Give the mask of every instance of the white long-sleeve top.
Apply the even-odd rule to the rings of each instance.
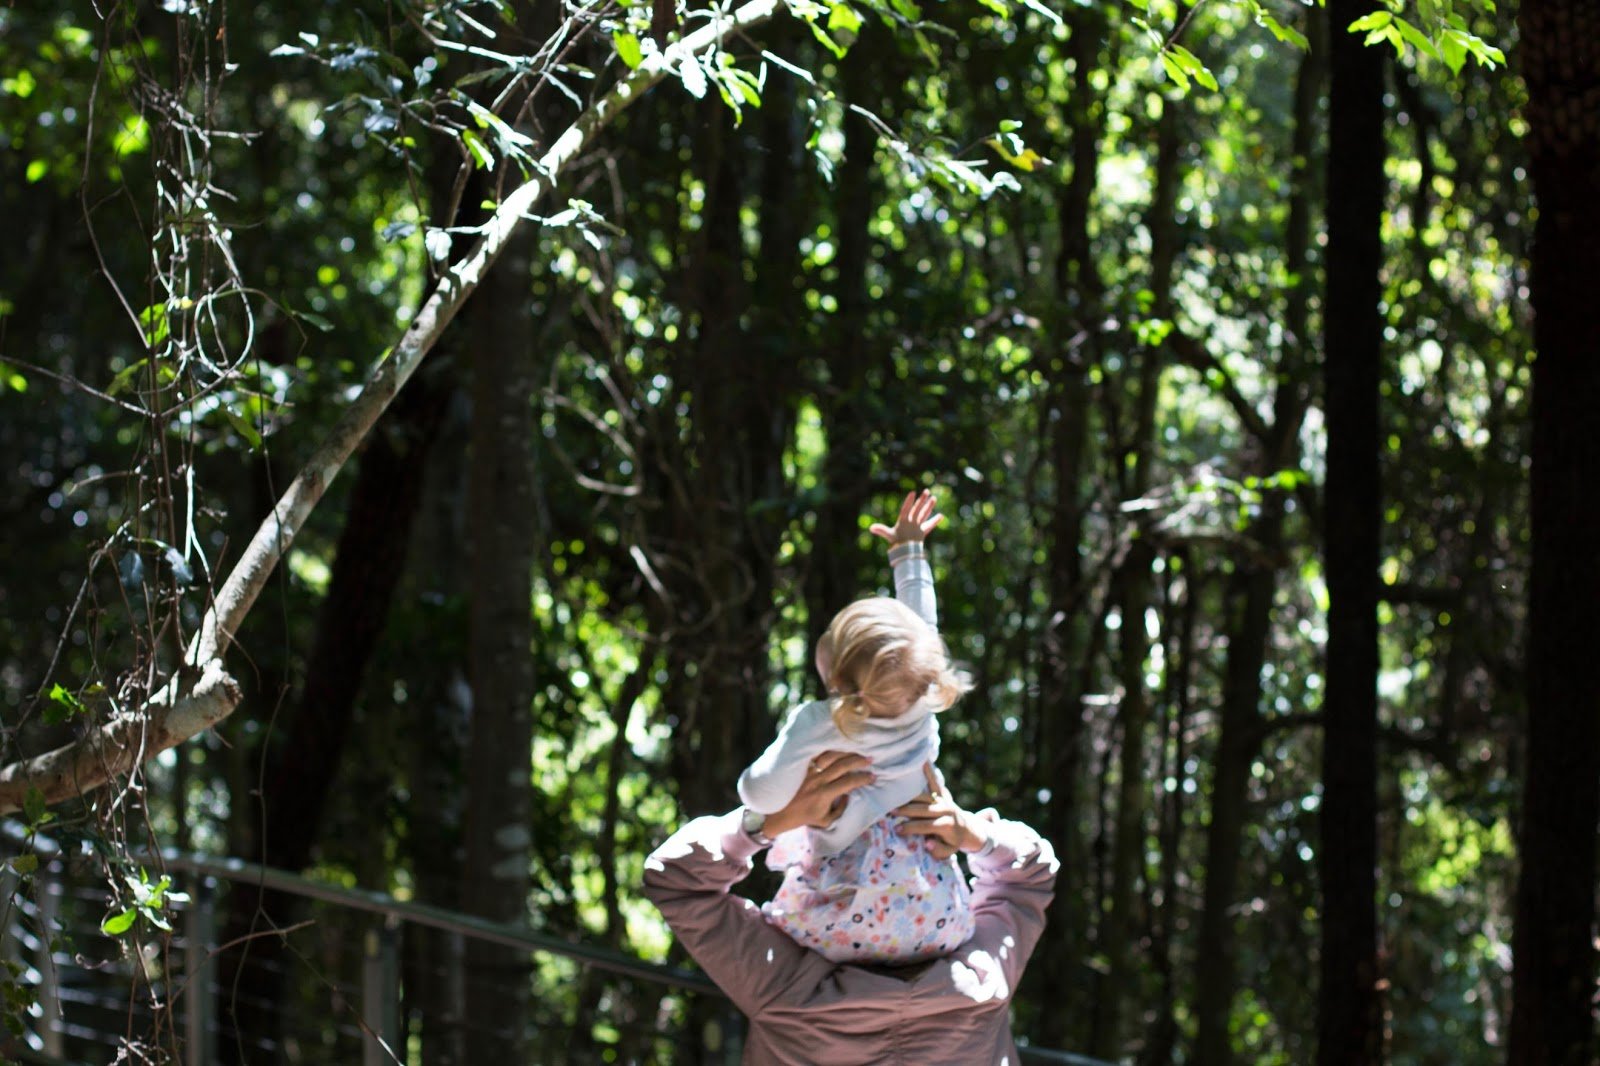
[[[827,751],[846,751],[869,756],[876,781],[853,792],[842,815],[830,827],[809,829],[814,854],[837,855],[870,825],[927,790],[922,765],[936,761],[939,751],[939,732],[933,702],[922,700],[894,719],[867,718],[858,736],[845,736],[833,722],[828,700],[805,703],[794,711],[774,741],[740,777],[737,789],[744,806],[767,815],[785,808],[797,793],[815,757]],[[931,570],[921,543],[900,544],[890,551],[897,598],[936,629],[937,615]]]

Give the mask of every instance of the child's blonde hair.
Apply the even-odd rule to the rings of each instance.
[[[869,717],[897,717],[925,696],[936,701],[936,710],[945,710],[973,686],[967,676],[953,667],[942,639],[920,616],[899,601],[880,596],[857,601],[838,613],[822,638],[818,657],[827,660],[831,717],[844,735],[853,737]]]

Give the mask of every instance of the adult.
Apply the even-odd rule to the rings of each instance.
[[[751,872],[752,857],[780,833],[805,825],[825,827],[839,815],[850,792],[871,782],[870,764],[864,756],[829,751],[820,757],[791,804],[761,820],[740,808],[726,814],[693,819],[647,858],[642,886],[680,942],[750,1021],[744,1062],[758,1064],[948,1064],[952,1066],[1017,1065],[1018,1057],[1010,1029],[1009,1001],[1044,926],[1058,864],[1050,845],[1026,825],[1002,819],[991,810],[975,814],[961,809],[929,773],[930,791],[897,811],[902,834],[922,836],[940,856],[964,852],[972,875],[973,937],[949,956],[903,968],[835,963],[801,946],[766,921],[757,905],[728,891]]]

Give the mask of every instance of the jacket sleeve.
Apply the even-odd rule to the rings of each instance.
[[[827,960],[804,949],[783,932],[769,925],[753,902],[731,894],[729,889],[749,874],[757,844],[742,830],[738,810],[721,816],[696,818],[679,830],[645,860],[642,893],[657,907],[679,942],[740,1010],[752,1018],[782,993],[805,985],[808,970],[828,970]]]
[[[933,629],[938,630],[937,606],[932,573],[925,546],[922,542],[908,542],[896,545],[889,550],[888,556],[893,575],[896,598],[917,613]]]
[[[782,810],[795,796],[804,780],[811,759],[825,750],[820,742],[828,732],[827,704],[814,701],[799,708],[780,730],[775,740],[740,776],[737,787],[741,803],[766,815]]]
[[[986,853],[968,855],[968,864],[973,874],[972,903],[975,931],[968,945],[988,954],[1000,969],[1008,996],[1015,988],[1045,926],[1045,911],[1051,901],[1058,863],[1051,845],[1026,824],[999,819],[992,809],[980,813],[993,822],[990,833],[995,845]]]

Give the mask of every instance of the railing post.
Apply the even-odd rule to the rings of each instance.
[[[461,1066],[464,1062],[465,1035],[464,1022],[466,1014],[465,939],[458,929],[439,933],[437,942],[443,943],[445,956],[444,970],[446,1014],[445,1019],[444,1052],[440,1060],[453,1066]]]
[[[38,895],[37,905],[40,925],[38,971],[40,975],[38,1002],[41,1009],[40,1032],[41,1050],[45,1055],[60,1058],[64,1055],[63,1033],[59,1024],[61,1020],[61,1004],[59,992],[60,975],[53,956],[52,945],[58,923],[62,885],[57,862],[49,862],[41,865],[36,883]]]
[[[363,1036],[363,1066],[383,1066],[387,1063],[404,1062],[402,1056],[405,1050],[400,1036],[399,1011],[398,924],[391,915],[366,933],[363,975],[363,1014],[366,1027]]]
[[[191,901],[185,917],[186,996],[185,1019],[186,1027],[185,1066],[210,1066],[217,1061],[214,1018],[215,1000],[213,989],[215,961],[210,955],[216,938],[215,881],[203,874],[193,878]]]

